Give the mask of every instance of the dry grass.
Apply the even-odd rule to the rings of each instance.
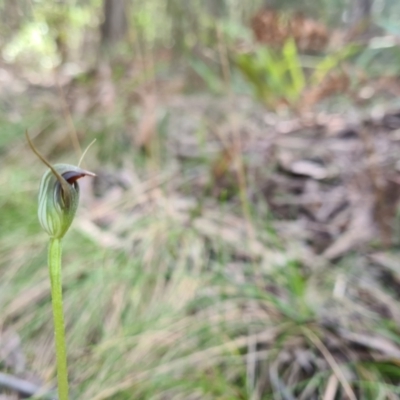
[[[145,136],[151,142],[135,147],[136,128],[147,124],[124,112],[131,106],[139,113],[143,104],[121,99],[108,114],[101,107],[83,118],[71,113],[79,140],[86,143],[97,136],[97,151],[92,151],[85,162],[100,175],[92,187],[83,182],[81,209],[64,243],[64,285],[71,386],[76,400],[175,399],[398,399],[400,395],[400,351],[397,265],[384,250],[378,252],[371,245],[370,231],[366,231],[359,199],[369,181],[358,181],[360,186],[349,184],[349,176],[335,169],[335,158],[326,168],[329,177],[322,181],[315,176],[316,163],[302,164],[302,175],[293,167],[311,147],[325,160],[326,137],[317,139],[311,126],[282,132],[290,124],[264,123],[272,118],[247,99],[226,101],[197,97],[189,98],[175,97],[157,106],[156,134]],[[50,386],[54,384],[54,357],[49,290],[46,265],[46,235],[40,232],[36,218],[36,191],[42,168],[21,141],[23,129],[2,145],[3,167],[0,171],[2,215],[0,237],[0,369]],[[71,144],[67,127],[60,123],[35,141],[52,160],[79,158],[65,151]],[[241,197],[235,155],[240,154],[247,180],[246,195]],[[363,240],[338,245],[338,239],[361,228]],[[242,139],[238,149],[232,130],[232,101],[236,101],[234,124]],[[49,107],[39,104],[32,113],[48,121]],[[359,163],[353,163],[358,176],[369,178]],[[213,166],[224,164],[221,174],[215,176]],[[321,216],[313,225],[304,215]],[[331,235],[325,244],[318,240],[324,238],[324,228]],[[361,142],[353,143],[356,151],[363,151]],[[369,213],[373,235],[376,221]],[[342,156],[339,137],[334,144]],[[227,148],[235,149],[223,162]],[[249,213],[243,217],[243,198]],[[14,125],[4,121],[4,130]]]

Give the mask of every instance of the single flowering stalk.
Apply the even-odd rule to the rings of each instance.
[[[68,400],[68,378],[64,323],[62,293],[61,264],[61,241],[73,221],[79,202],[79,186],[77,180],[85,176],[95,176],[95,174],[75,166],[64,164],[57,164],[53,166],[37,151],[26,132],[26,137],[31,148],[43,163],[49,167],[42,178],[39,190],[38,216],[40,224],[49,235],[48,260],[50,279],[54,326],[57,367],[58,395],[59,400]]]

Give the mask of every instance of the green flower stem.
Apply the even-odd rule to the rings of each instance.
[[[48,260],[51,285],[51,291],[55,337],[58,387],[59,400],[68,400],[68,378],[64,323],[62,297],[61,262],[61,240],[70,227],[76,213],[79,201],[79,187],[78,180],[86,176],[95,176],[95,174],[72,165],[62,164],[51,165],[38,151],[33,144],[27,132],[26,137],[32,150],[45,165],[49,168],[42,177],[39,189],[38,204],[38,216],[40,224],[50,237],[48,252]]]
[[[62,292],[61,269],[61,240],[58,238],[51,238],[49,243],[48,256],[48,260],[51,283],[51,290],[55,337],[57,368],[58,392],[59,400],[68,400],[68,377],[66,351],[64,320],[63,311]]]

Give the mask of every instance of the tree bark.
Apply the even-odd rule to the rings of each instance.
[[[103,0],[104,20],[103,24],[101,26],[101,39],[102,45],[107,47],[111,45],[116,43],[124,38],[127,30],[127,11],[126,0]]]
[[[353,0],[352,7],[353,7],[352,14],[353,23],[357,23],[363,20],[368,19],[371,17],[372,6],[373,4],[373,0]]]
[[[354,38],[361,37],[368,33],[371,26],[372,7],[374,0],[352,0],[350,12],[350,29],[351,37]]]
[[[208,2],[208,6],[211,17],[212,16],[216,18],[222,18],[226,13],[226,4],[224,0],[212,0]]]

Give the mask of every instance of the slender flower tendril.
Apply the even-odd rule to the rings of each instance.
[[[95,176],[95,174],[75,166],[64,164],[57,164],[53,166],[40,154],[34,146],[27,132],[26,137],[31,148],[41,161],[49,168],[42,177],[39,190],[38,213],[39,222],[50,238],[48,253],[48,257],[54,324],[57,367],[58,393],[59,400],[68,400],[68,379],[64,321],[62,299],[61,258],[61,241],[73,221],[79,202],[79,190],[78,179],[87,176]]]

